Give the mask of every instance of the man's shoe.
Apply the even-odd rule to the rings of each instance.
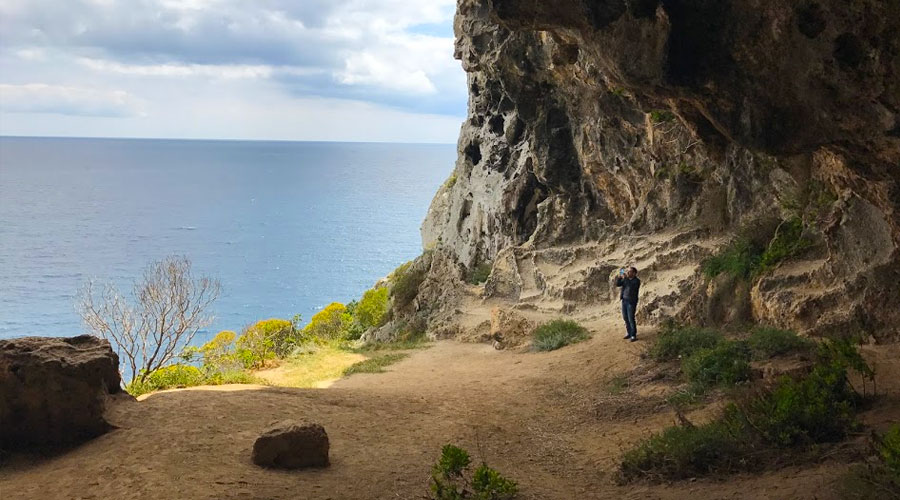
[[[625,340],[626,338],[626,340],[631,338],[631,337],[628,333],[624,338]]]
[[[635,335],[635,337],[630,337],[630,342],[636,342],[638,340]]]

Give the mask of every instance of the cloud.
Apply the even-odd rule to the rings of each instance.
[[[170,103],[177,100],[186,106],[215,92],[222,102],[236,102],[267,97],[283,108],[289,103],[320,99],[353,101],[371,106],[367,113],[390,109],[413,115],[441,115],[461,119],[465,113],[466,93],[465,76],[458,62],[453,59],[452,18],[456,0],[5,0],[0,3],[0,83],[17,86],[41,83],[49,88],[88,89],[116,89],[126,95],[118,107],[100,106],[101,97],[81,95],[80,100],[97,102],[97,106],[57,106],[70,113],[117,109],[119,113],[145,113],[159,117],[171,112]],[[19,104],[16,109],[47,110],[52,106]]]
[[[0,84],[0,110],[5,112],[26,113],[50,113],[67,115],[109,117],[131,117],[141,115],[139,100],[122,90],[102,90],[42,84],[30,84],[20,85]]]

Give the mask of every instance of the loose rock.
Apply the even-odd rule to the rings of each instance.
[[[314,467],[325,467],[329,465],[329,440],[324,428],[318,424],[303,424],[287,421],[275,425],[261,435],[254,444],[252,455],[252,459],[255,464],[264,467],[287,469],[296,469]]]

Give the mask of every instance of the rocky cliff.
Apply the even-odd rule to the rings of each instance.
[[[415,308],[431,312],[431,323],[447,326],[456,312],[459,290],[447,284],[447,260],[467,270],[488,263],[493,269],[482,299],[502,301],[515,308],[567,312],[584,310],[615,299],[608,280],[619,265],[636,264],[646,285],[639,318],[646,322],[672,317],[702,323],[757,321],[787,326],[809,334],[862,333],[880,341],[900,338],[900,0],[555,0],[458,0],[456,54],[468,75],[469,111],[459,139],[459,157],[453,176],[438,192],[422,228],[424,246],[436,250],[428,262],[443,269],[426,278]],[[742,237],[769,248],[789,226],[805,245],[758,273],[709,279],[701,273],[701,262]]]

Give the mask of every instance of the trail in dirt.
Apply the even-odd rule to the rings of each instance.
[[[550,353],[496,351],[487,345],[441,342],[390,367],[388,373],[355,375],[324,389],[292,389],[251,386],[245,390],[232,386],[216,390],[183,390],[154,394],[143,401],[116,404],[109,415],[120,428],[56,458],[36,462],[19,458],[0,470],[0,495],[4,500],[72,498],[119,499],[345,499],[422,498],[427,492],[430,469],[444,443],[458,444],[520,484],[523,498],[804,498],[829,498],[831,485],[844,465],[827,464],[803,469],[786,469],[768,475],[732,477],[728,482],[700,481],[664,486],[643,485],[620,487],[614,483],[615,466],[623,448],[675,420],[669,410],[624,403],[619,412],[596,406],[607,379],[637,364],[642,344],[622,341],[618,327],[594,325],[594,339]],[[309,420],[325,425],[332,443],[332,465],[329,469],[294,472],[262,470],[249,461],[253,441],[268,424],[285,419]]]

